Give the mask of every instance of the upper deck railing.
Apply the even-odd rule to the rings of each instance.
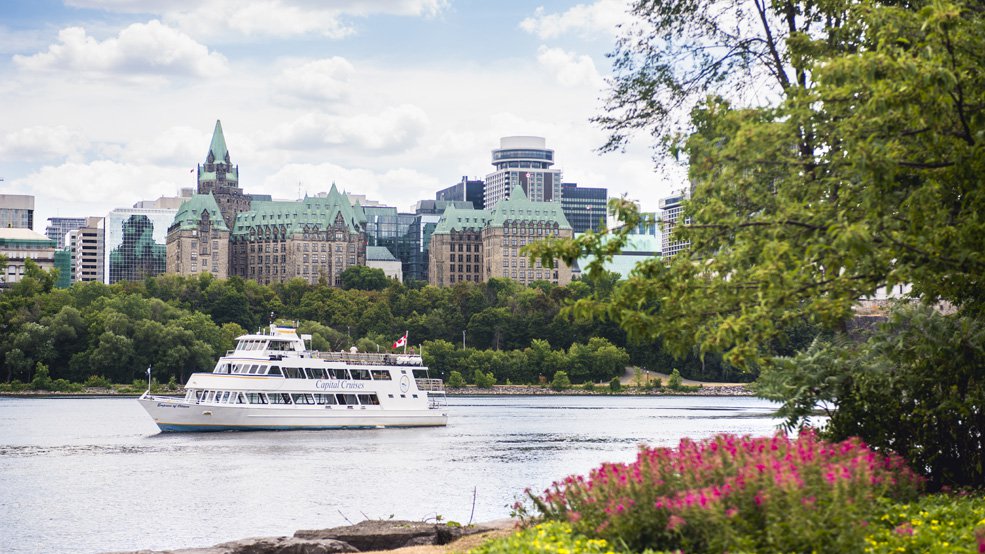
[[[420,356],[399,354],[384,353],[348,352],[326,352],[312,351],[310,353],[311,357],[333,362],[338,362],[356,365],[379,365],[416,366],[423,366],[423,361]]]
[[[416,378],[416,383],[419,390],[430,392],[444,392],[444,387],[442,379]]]

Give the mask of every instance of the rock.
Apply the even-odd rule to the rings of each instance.
[[[363,551],[388,550],[410,546],[447,544],[463,536],[486,531],[491,528],[483,526],[472,526],[466,527],[410,521],[392,520],[366,520],[354,525],[318,530],[299,530],[293,537],[301,539],[331,539],[345,542]]]
[[[264,538],[250,538],[218,544],[212,547],[157,551],[141,550],[132,554],[316,554],[349,553],[360,552],[356,548],[344,542],[330,539],[301,539],[293,537],[266,537]]]

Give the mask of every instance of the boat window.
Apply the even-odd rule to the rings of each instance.
[[[246,345],[247,341],[241,340],[242,341],[238,341],[238,342],[235,349],[238,350],[246,350]]]
[[[236,393],[236,397],[235,402],[238,404],[243,404],[247,403],[245,396],[243,393]]]
[[[231,392],[227,391],[222,394],[221,404],[222,403],[229,403]]]
[[[332,379],[337,379],[342,380],[349,379],[348,373],[346,369],[329,369],[328,371]]]
[[[247,393],[248,403],[253,404],[267,404],[267,400],[265,395],[261,393]]]
[[[284,367],[283,370],[285,378],[297,379],[301,379],[305,378],[303,372],[300,368],[292,367]]]
[[[285,393],[268,393],[269,404],[291,404],[291,398],[289,394]]]
[[[258,344],[258,350],[264,350],[266,349],[268,345],[268,341],[259,341]]]
[[[354,405],[358,404],[358,400],[356,395],[352,394],[340,394],[336,396],[338,396],[339,404],[350,405]]]
[[[389,370],[372,370],[371,373],[373,380],[392,380]]]
[[[314,379],[326,379],[326,370],[323,368],[306,368],[309,378]]]
[[[315,400],[317,404],[322,405],[334,405],[338,403],[336,398],[334,394],[315,394]]]
[[[194,391],[195,395],[195,401],[197,402],[201,402],[203,394],[203,391]]]
[[[365,405],[379,405],[379,401],[376,394],[358,394],[359,403]]]
[[[315,400],[311,394],[293,394],[292,396],[294,404],[305,405],[311,405],[315,404]]]
[[[203,401],[207,403],[213,403],[215,399],[215,392],[213,391],[206,391]]]
[[[279,366],[271,366],[266,374],[271,375],[283,375]]]
[[[357,380],[370,380],[370,371],[363,369],[349,369],[352,376],[352,379]]]

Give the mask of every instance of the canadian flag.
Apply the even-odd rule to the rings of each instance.
[[[407,344],[407,333],[406,333],[394,343],[393,344],[392,348],[396,349],[397,348],[404,346]]]

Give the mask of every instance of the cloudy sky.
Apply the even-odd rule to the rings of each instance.
[[[408,210],[414,202],[458,181],[463,175],[483,177],[491,170],[490,153],[503,135],[544,135],[567,182],[608,188],[611,196],[626,194],[653,210],[659,197],[680,186],[681,175],[655,171],[646,137],[637,140],[625,154],[595,154],[606,137],[587,120],[600,110],[617,24],[626,19],[624,0],[522,2],[505,0],[4,0],[0,9],[0,192],[36,195],[35,230],[43,231],[47,217],[98,215],[195,185],[194,167],[205,159],[215,121],[221,119],[232,160],[239,168],[244,190],[284,198],[327,190],[334,180],[341,188]]]

